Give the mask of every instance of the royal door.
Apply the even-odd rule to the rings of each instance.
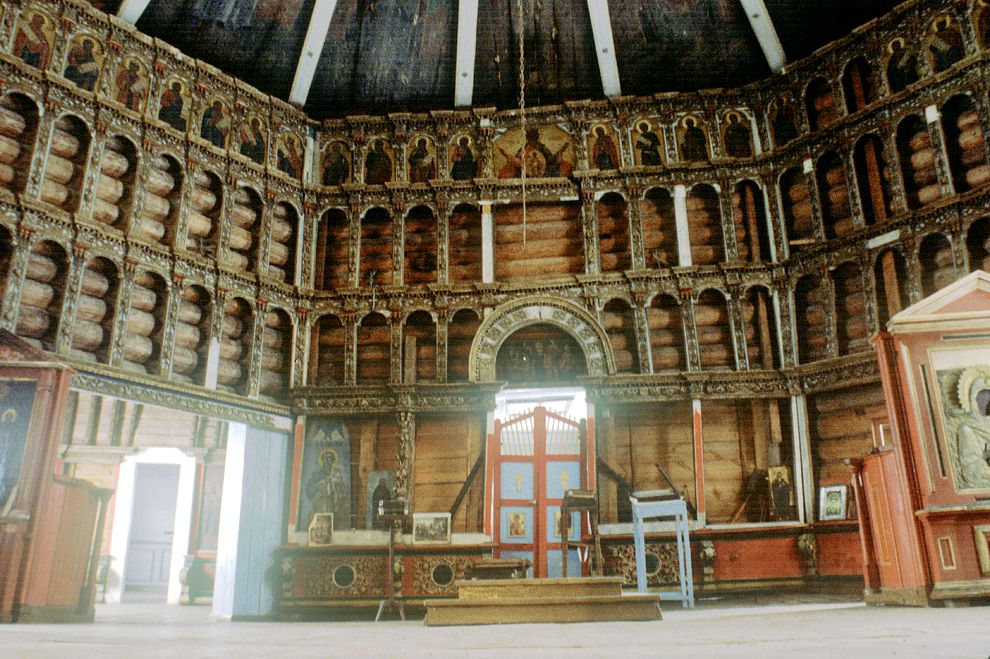
[[[489,451],[491,458],[494,523],[492,529],[496,556],[529,558],[533,563],[532,577],[561,577],[560,529],[560,508],[566,489],[588,489],[590,448],[584,422],[567,418],[538,406],[530,412],[496,424]],[[568,559],[568,576],[582,576],[582,562],[577,550],[571,550]],[[575,511],[572,515],[570,538],[579,539],[583,521]]]

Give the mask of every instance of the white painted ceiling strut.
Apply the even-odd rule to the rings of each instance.
[[[134,26],[143,14],[150,3],[150,0],[123,0],[117,12],[117,17],[126,22]]]
[[[310,20],[301,53],[297,64],[289,97],[289,102],[299,106],[304,106],[307,99],[335,10],[338,0],[316,0]]]
[[[459,0],[458,5],[458,18],[457,41],[455,72],[455,106],[460,107],[471,106],[473,93],[477,32],[478,8],[478,0]]]
[[[605,96],[610,97],[621,95],[620,82],[615,51],[615,47],[607,0],[587,0],[588,8],[590,16],[603,89]]]
[[[765,4],[764,0],[739,0],[742,6],[767,60],[770,69],[774,72],[780,71],[787,62],[786,56]]]

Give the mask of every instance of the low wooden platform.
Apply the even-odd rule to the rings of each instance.
[[[621,589],[623,580],[617,577],[594,577],[590,578],[544,579],[510,579],[457,582],[458,599],[424,601],[427,610],[424,623],[428,626],[536,623],[602,622],[613,621],[653,621],[662,619],[658,594],[623,594]]]

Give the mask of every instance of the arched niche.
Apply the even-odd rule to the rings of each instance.
[[[262,331],[262,352],[259,390],[262,395],[277,399],[286,398],[291,381],[293,334],[293,323],[288,313],[282,309],[269,309],[264,314],[264,327]]]
[[[599,240],[599,248],[602,272],[612,272],[629,270],[632,264],[627,203],[624,197],[617,193],[611,192],[604,195],[596,203],[596,209],[600,235]]]
[[[144,199],[140,213],[131,224],[131,236],[148,241],[171,244],[174,239],[181,204],[182,186],[184,176],[182,167],[177,159],[170,155],[145,154],[144,160],[145,164]]]
[[[404,224],[404,284],[428,284],[437,282],[437,220],[433,209],[424,205],[418,205],[411,209],[407,215]]]
[[[733,215],[739,260],[754,263],[772,261],[771,241],[768,228],[762,189],[754,182],[747,180],[739,182],[735,187],[732,196]]]
[[[966,244],[970,271],[981,270],[990,272],[990,217],[985,217],[975,221],[967,231]]]
[[[797,281],[794,292],[798,356],[799,363],[803,364],[826,358],[828,354],[826,296],[819,276],[815,274],[806,274]]]
[[[824,228],[826,239],[832,239],[849,233],[854,230],[854,226],[848,186],[842,159],[837,152],[829,151],[819,158],[816,168],[817,183],[820,194]]]
[[[752,286],[746,292],[741,303],[742,319],[749,366],[751,370],[770,370],[779,368],[780,364],[776,316],[771,293],[765,286]]]
[[[24,191],[35,148],[39,118],[38,106],[33,100],[22,94],[13,93],[0,97],[0,136],[8,139],[0,139],[0,186],[17,193]]]
[[[17,315],[16,334],[29,340],[33,345],[50,351],[54,349],[68,271],[69,260],[65,249],[60,245],[52,241],[42,241],[33,247],[29,258],[26,275],[22,285]]]
[[[56,122],[51,139],[43,183],[40,196],[41,200],[68,212],[73,213],[78,209],[81,198],[82,187],[86,177],[86,165],[88,158],[91,136],[89,128],[80,118],[73,115],[64,115]]]
[[[868,347],[868,333],[865,314],[865,300],[862,271],[857,263],[845,262],[832,271],[834,302],[836,317],[836,333],[840,356],[862,350]]]
[[[836,122],[839,116],[838,109],[833,91],[828,80],[824,78],[816,78],[807,86],[805,95],[806,105],[810,129],[813,131],[821,129]]]
[[[471,349],[469,364],[469,379],[475,382],[491,382],[496,380],[496,358],[500,347],[507,338],[523,327],[541,323],[555,326],[564,330],[576,340],[583,353],[589,376],[602,377],[615,372],[614,361],[606,332],[585,309],[566,301],[539,297],[526,297],[502,305],[486,318],[479,329]]]
[[[448,218],[448,281],[452,284],[469,284],[482,281],[482,229],[481,212],[478,207],[468,204],[457,204]]]
[[[550,323],[535,323],[518,328],[501,343],[496,356],[496,380],[508,382],[512,386],[523,386],[576,383],[577,378],[586,374],[586,363],[580,346],[575,338],[561,327]]]
[[[655,268],[674,267],[679,265],[678,246],[674,203],[672,195],[666,188],[656,187],[647,191],[645,196],[640,202],[640,218],[642,225],[644,255],[647,268]]]
[[[846,65],[843,75],[843,88],[848,112],[852,113],[863,109],[876,100],[876,87],[871,66],[864,57],[856,57]]]
[[[124,228],[129,218],[135,191],[135,182],[138,165],[138,149],[130,139],[117,135],[106,140],[100,162],[92,214],[93,219],[111,226]]]
[[[985,185],[990,179],[990,167],[988,163],[983,132],[976,106],[968,94],[958,94],[949,99],[942,107],[941,119],[950,172],[955,191],[961,193]]]
[[[431,314],[424,310],[418,310],[409,315],[403,326],[402,367],[403,372],[402,381],[406,383],[425,382],[435,382],[437,373],[437,331],[436,324]]]
[[[268,266],[268,275],[280,281],[292,285],[295,280],[297,241],[299,222],[299,214],[295,207],[286,202],[279,202],[273,207],[270,228],[271,239],[269,247]]]
[[[922,293],[926,297],[951,283],[956,279],[954,256],[952,246],[948,238],[940,232],[936,232],[927,236],[920,242],[918,255],[920,264]]]
[[[331,314],[326,314],[318,318],[312,326],[310,348],[310,359],[308,371],[307,384],[311,386],[329,386],[343,384],[345,371],[344,360],[346,340],[344,324],[340,318]]]
[[[469,380],[469,365],[472,346],[482,321],[473,309],[459,309],[450,319],[447,330],[447,381],[452,382],[465,382]]]
[[[690,247],[693,265],[713,265],[725,261],[725,251],[721,217],[721,208],[718,193],[712,185],[700,184],[693,186],[687,196],[687,219],[691,243]]]
[[[695,321],[701,366],[703,370],[735,369],[736,363],[732,334],[732,327],[728,311],[727,300],[723,292],[717,289],[707,289],[700,294],[695,304]]]
[[[357,341],[356,384],[378,384],[387,383],[391,376],[391,327],[387,318],[382,313],[372,312],[362,318],[357,329]]]
[[[11,258],[14,252],[14,243],[11,231],[5,225],[0,225],[0,310],[2,310],[2,306],[3,297],[6,293],[8,274],[9,276]]]
[[[162,337],[168,298],[168,284],[161,276],[150,271],[139,271],[134,278],[131,293],[126,336],[124,344],[123,363],[124,368],[142,373],[156,374],[160,372],[162,351]]]
[[[684,340],[684,330],[681,311],[681,306],[676,297],[668,294],[658,294],[651,302],[646,311],[647,322],[650,339],[653,372],[684,370],[686,362]]]
[[[76,318],[73,324],[72,345],[72,356],[83,360],[108,363],[119,281],[119,274],[117,268],[109,259],[98,257],[88,262],[84,270],[77,306]]]
[[[199,171],[192,175],[193,189],[191,195],[185,246],[189,251],[208,257],[216,254],[224,195],[224,187],[219,176],[211,172]]]
[[[629,302],[620,298],[609,300],[604,306],[602,312],[602,321],[609,339],[615,361],[617,373],[640,373],[640,368],[637,345],[635,316]]]
[[[881,328],[886,327],[887,321],[897,313],[909,305],[909,298],[907,288],[907,269],[904,257],[900,252],[894,249],[886,249],[876,259],[873,266],[876,291],[876,305],[879,324]]]
[[[346,211],[333,207],[324,213],[318,225],[315,261],[314,288],[325,291],[348,287],[350,283],[349,265],[350,243],[350,223]]]
[[[175,328],[175,345],[173,349],[172,380],[204,385],[208,358],[213,306],[212,297],[206,289],[198,285],[189,285],[184,288],[181,293]]]
[[[857,141],[853,153],[856,178],[864,221],[868,226],[885,221],[890,216],[890,197],[886,162],[884,156],[884,146],[882,141],[876,134],[866,134]]]
[[[359,287],[391,285],[393,268],[393,240],[392,217],[385,208],[377,207],[368,210],[362,218],[360,224]]]
[[[218,370],[218,389],[244,394],[248,390],[254,331],[254,310],[244,298],[232,297],[224,305],[221,337],[220,342],[220,356]]]
[[[927,126],[919,115],[910,115],[899,122],[897,130],[897,149],[909,208],[916,209],[929,204],[936,200],[941,194],[935,162],[935,156]]]
[[[247,186],[238,187],[232,196],[230,215],[231,222],[227,247],[222,257],[228,264],[240,270],[254,272],[257,266],[256,262],[258,245],[256,237],[259,231],[264,205],[260,194],[252,188]]]

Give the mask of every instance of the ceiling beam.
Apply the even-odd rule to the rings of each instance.
[[[607,0],[587,0],[588,9],[591,21],[602,85],[605,96],[610,97],[621,95],[621,90],[615,50],[614,40]]]
[[[126,22],[134,26],[143,14],[150,3],[150,0],[123,0],[117,12],[117,17]]]
[[[316,0],[310,20],[302,49],[296,68],[289,97],[289,102],[301,107],[305,105],[327,36],[338,0]]]
[[[458,16],[457,45],[455,71],[455,106],[460,107],[471,106],[473,93],[477,32],[478,8],[479,0],[459,0],[458,5]]]
[[[782,69],[787,62],[786,56],[766,6],[764,0],[739,0],[742,6],[769,65],[771,71],[776,72]]]

